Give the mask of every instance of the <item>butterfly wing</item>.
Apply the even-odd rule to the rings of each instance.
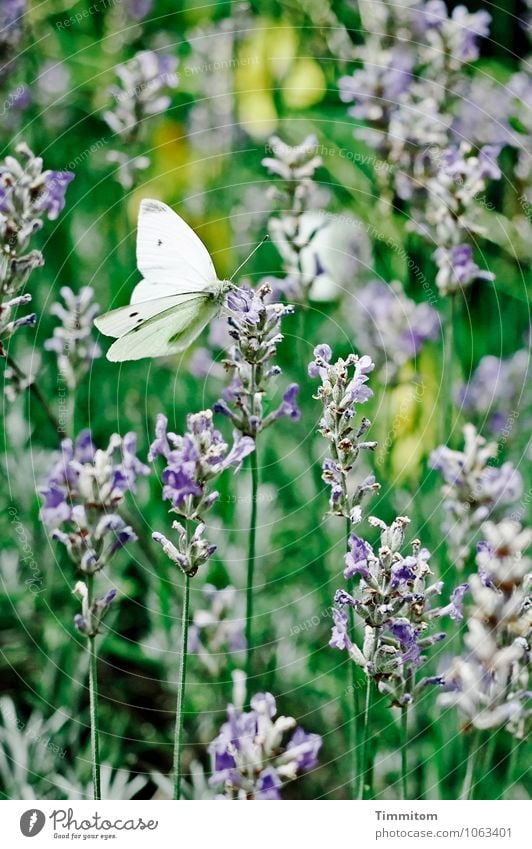
[[[204,244],[184,220],[165,204],[156,200],[144,199],[141,203],[138,220],[137,239],[137,265],[144,278],[133,291],[132,302],[137,302],[153,298],[163,297],[172,293],[182,293],[207,289],[217,281],[217,274],[209,254]]]
[[[106,356],[111,361],[118,362],[169,355],[183,351],[192,343],[206,325],[218,312],[219,306],[211,296],[204,294],[185,297],[178,303],[131,329],[114,342]]]
[[[189,299],[192,295],[176,295],[175,293],[169,296],[160,297],[118,308],[108,312],[95,318],[94,323],[97,328],[102,334],[116,338],[128,333],[138,326],[173,307],[177,306],[185,300]]]

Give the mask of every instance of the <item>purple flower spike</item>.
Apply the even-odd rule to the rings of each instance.
[[[283,716],[277,717],[275,698],[269,693],[263,693],[251,698],[251,710],[247,712],[231,704],[227,707],[227,721],[222,726],[218,735],[209,746],[212,763],[212,775],[208,783],[224,792],[218,798],[226,800],[280,800],[283,786],[303,773],[313,769],[317,764],[322,741],[319,735],[311,734],[296,726],[295,718]],[[294,730],[291,738],[286,743],[286,735],[289,730]]]

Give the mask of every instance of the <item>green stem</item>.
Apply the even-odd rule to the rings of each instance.
[[[449,444],[453,430],[454,410],[454,401],[453,394],[455,370],[455,345],[454,330],[456,295],[448,294],[444,302],[444,334],[443,370],[441,384],[443,399],[443,415],[441,441],[444,445]]]
[[[368,779],[368,790],[371,798],[372,792],[370,773],[368,766],[368,757],[367,757],[369,738],[369,717],[371,705],[372,689],[372,683],[371,678],[368,674],[366,685],[366,693],[364,717],[363,737],[361,757],[361,764],[359,788],[358,799],[363,801],[366,788],[366,779]]]
[[[401,769],[402,787],[402,797],[405,801],[408,797],[407,774],[407,755],[408,733],[408,708],[406,704],[401,707]]]
[[[512,741],[512,748],[510,753],[504,791],[502,797],[504,799],[508,798],[508,794],[514,785],[514,777],[517,764],[520,746],[518,739]]]
[[[29,390],[35,397],[41,406],[50,424],[60,439],[64,438],[65,432],[54,413],[52,411],[39,387],[34,379],[29,386]],[[4,353],[3,357],[16,374],[21,381],[27,381],[27,376],[17,364],[11,355]]]
[[[93,788],[93,794],[94,800],[101,800],[100,763],[99,732],[98,693],[97,668],[96,636],[88,637],[89,641],[89,704],[92,772]],[[90,610],[93,599],[93,595],[94,575],[87,575],[88,606]]]
[[[472,798],[473,780],[476,765],[480,749],[479,743],[480,741],[480,732],[476,729],[472,737],[467,759],[466,770],[462,790],[460,796],[460,800],[469,800]]]
[[[97,671],[97,655],[96,650],[95,637],[89,637],[89,687],[90,709],[91,743],[92,776],[93,780],[93,796],[94,800],[101,800],[100,766],[99,733],[98,698]]]
[[[255,449],[250,455],[251,483],[251,508],[248,541],[247,574],[246,597],[246,624],[245,628],[246,646],[246,685],[249,693],[250,684],[253,668],[253,613],[254,591],[254,577],[256,554],[257,499],[258,495],[259,474],[257,448],[257,444],[255,441]]]
[[[181,765],[182,743],[183,736],[184,700],[186,678],[190,597],[190,576],[185,574],[185,583],[181,627],[181,658],[177,694],[174,746],[173,768],[174,776],[174,799],[178,801],[181,797],[181,782],[182,778]]]
[[[360,764],[358,756],[358,729],[359,705],[357,679],[357,671],[356,664],[349,658],[350,670],[350,678],[352,694],[352,716],[349,725],[349,735],[350,749],[353,759],[353,766],[351,777],[352,798],[355,799],[357,790],[357,782],[360,772]],[[353,607],[349,606],[349,614],[351,638],[354,639],[355,627],[355,616]],[[349,551],[349,538],[351,531],[351,523],[349,518],[346,518],[346,551]],[[355,582],[351,579],[349,588],[352,595]]]

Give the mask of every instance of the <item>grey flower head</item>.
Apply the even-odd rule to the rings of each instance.
[[[453,146],[443,150],[436,161],[437,167],[436,174],[427,181],[428,200],[424,223],[419,227],[438,247],[434,254],[438,269],[436,282],[441,293],[445,295],[462,290],[468,286],[476,279],[493,280],[493,272],[481,270],[474,260],[472,247],[469,241],[471,232],[482,235],[482,229],[476,222],[475,197],[486,188],[489,179],[500,180],[501,172],[497,162],[501,147],[488,145],[475,152],[467,142],[457,146]]]
[[[94,292],[91,287],[82,287],[78,295],[71,289],[65,286],[59,290],[64,303],[56,302],[51,306],[51,313],[59,319],[61,324],[54,329],[53,336],[45,342],[45,349],[56,352],[59,370],[71,390],[75,389],[94,361],[101,356],[101,350],[92,335],[94,317],[99,313],[99,305],[93,302]]]
[[[310,135],[299,145],[292,147],[275,135],[269,140],[268,149],[274,155],[264,158],[262,163],[277,179],[270,192],[271,197],[278,201],[281,207],[278,213],[270,218],[268,225],[272,238],[282,257],[285,275],[284,288],[306,301],[315,278],[320,274],[318,255],[312,250],[315,237],[329,223],[325,220],[317,221],[310,213],[318,190],[314,181],[315,172],[323,162],[317,151],[317,139]]]
[[[367,477],[361,482],[353,484],[351,472],[361,450],[374,450],[377,444],[362,439],[372,423],[365,417],[356,425],[355,418],[358,405],[367,402],[373,394],[367,383],[374,364],[369,356],[349,355],[345,360],[341,358],[332,364],[332,349],[326,344],[320,344],[314,350],[314,358],[308,366],[309,377],[320,378],[321,383],[314,397],[323,403],[323,414],[319,426],[319,432],[329,442],[331,454],[323,462],[323,480],[331,487],[330,510],[333,515],[343,516],[356,523],[360,517],[360,503],[364,495],[379,488],[373,477]]]
[[[82,612],[74,617],[74,623],[78,631],[85,636],[92,639],[101,633],[100,628],[102,622],[109,610],[112,603],[115,599],[118,591],[114,589],[109,590],[103,598],[94,600],[89,603],[89,595],[87,585],[82,581],[78,581],[75,586],[73,592],[78,597],[81,602]]]
[[[272,136],[268,143],[268,150],[274,155],[263,158],[262,165],[272,173],[287,182],[296,182],[312,178],[317,168],[323,164],[320,156],[316,155],[317,141],[315,135],[309,135],[300,145],[290,146],[277,136]]]
[[[523,485],[521,475],[509,461],[498,467],[489,464],[498,452],[496,443],[488,443],[477,432],[473,425],[467,424],[464,428],[464,451],[456,451],[442,445],[432,452],[429,465],[440,472],[445,482],[442,488],[445,508],[449,516],[443,527],[449,542],[451,556],[459,569],[463,567],[474,546],[480,525],[483,521],[503,511],[505,507],[519,499]]]
[[[469,579],[472,601],[466,614],[467,632],[465,637],[466,653],[454,659],[444,674],[446,682],[445,691],[439,699],[442,706],[458,708],[466,726],[471,725],[481,730],[503,727],[519,739],[524,739],[529,732],[532,713],[530,706],[529,675],[531,657],[532,619],[530,558],[524,553],[532,540],[532,533],[511,520],[504,520],[497,524],[488,521],[480,529],[485,538],[478,546],[477,557],[478,573]]]
[[[124,149],[110,151],[107,159],[118,164],[117,178],[127,190],[133,186],[139,171],[144,170],[149,164],[148,157],[132,154],[132,149],[140,140],[144,124],[150,117],[164,112],[172,101],[166,92],[179,84],[176,72],[178,60],[169,54],[161,54],[148,50],[138,52],[129,62],[116,66],[116,72],[119,82],[108,90],[114,101],[113,106],[104,112],[103,117]]]
[[[246,646],[244,631],[244,619],[237,614],[238,595],[236,589],[229,585],[220,590],[211,584],[206,584],[202,589],[205,605],[195,610],[189,632],[189,651],[195,654],[205,671],[215,679],[226,669],[231,656],[242,651]]]

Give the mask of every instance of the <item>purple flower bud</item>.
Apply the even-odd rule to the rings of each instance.
[[[332,614],[334,622],[329,643],[329,647],[337,648],[341,650],[348,650],[351,644],[348,634],[348,617],[343,611],[333,608],[332,610]]]
[[[352,534],[349,538],[349,550],[345,555],[344,560],[346,567],[344,571],[344,578],[349,579],[358,574],[363,578],[367,580],[370,576],[369,565],[368,561],[373,553],[371,547],[368,543],[356,535]]]
[[[47,211],[49,220],[54,220],[58,218],[59,214],[63,209],[65,205],[65,195],[68,185],[74,178],[74,174],[70,172],[48,171],[45,181],[44,189],[39,199],[38,208],[41,211]]]

